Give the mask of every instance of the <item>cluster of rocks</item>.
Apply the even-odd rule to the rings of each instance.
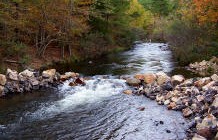
[[[208,61],[202,60],[204,61],[198,62],[197,62],[189,64],[188,69],[189,70],[193,72],[197,73],[201,75],[207,75],[211,73],[218,73],[218,58],[214,57],[212,58]]]
[[[166,107],[170,110],[182,111],[184,117],[189,118],[193,121],[192,125],[190,127],[187,131],[188,136],[195,140],[218,139],[218,76],[215,74],[210,77],[198,78],[186,79],[181,75],[175,75],[170,77],[163,72],[159,72],[155,74],[138,74],[133,77],[126,79],[127,84],[135,88],[123,91],[125,94],[129,94],[144,95],[152,100],[156,100],[158,104],[168,106]]]
[[[57,69],[52,69],[46,70],[41,73],[39,71],[27,69],[19,73],[17,71],[9,69],[7,69],[6,75],[0,74],[0,97],[13,93],[20,93],[29,92],[34,90],[38,90],[42,88],[57,87],[57,85],[58,85],[64,81],[72,78],[76,79],[77,83],[80,79],[78,78],[80,74],[72,72],[68,72],[63,75],[61,75],[55,70]]]

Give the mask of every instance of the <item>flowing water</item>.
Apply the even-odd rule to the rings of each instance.
[[[99,139],[104,140],[112,139],[117,140],[165,140],[184,139],[187,126],[187,122],[182,116],[180,112],[168,111],[166,107],[157,105],[154,101],[151,101],[142,96],[129,96],[121,93],[128,88],[124,80],[118,79],[118,75],[163,71],[170,73],[174,68],[174,64],[170,50],[163,50],[167,44],[153,43],[150,44],[144,43],[135,46],[132,50],[103,58],[101,60],[88,63],[83,63],[69,67],[59,66],[63,71],[71,69],[86,75],[111,75],[104,79],[100,76],[93,76],[92,79],[87,81],[86,86],[68,87],[69,81],[67,81],[56,89],[35,92],[23,95],[15,96],[10,99],[0,99],[0,139],[36,139],[52,139],[66,140],[70,139],[81,140],[95,140]],[[144,111],[140,111],[143,106]]]

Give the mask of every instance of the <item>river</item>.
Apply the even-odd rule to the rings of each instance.
[[[27,139],[32,139],[36,140],[45,139],[51,140],[55,139],[62,140],[70,139],[81,140],[109,140],[166,140],[183,139],[186,137],[185,132],[188,126],[188,122],[182,116],[180,112],[168,111],[166,107],[157,105],[156,102],[150,100],[142,96],[129,96],[121,93],[128,88],[124,80],[118,79],[119,75],[154,72],[163,71],[171,75],[176,65],[172,58],[171,51],[165,49],[168,45],[159,43],[143,43],[137,45],[131,50],[113,55],[107,56],[99,60],[92,60],[92,62],[84,62],[76,65],[60,66],[56,67],[60,71],[65,71],[70,70],[78,72],[88,76],[92,76],[92,79],[87,81],[86,86],[82,86],[72,87],[68,86],[70,81],[68,81],[58,87],[58,89],[43,90],[36,92],[15,96],[9,99],[0,99],[0,139],[18,139],[22,140]],[[102,78],[102,75],[109,75],[105,78]],[[139,110],[143,107],[144,111]]]

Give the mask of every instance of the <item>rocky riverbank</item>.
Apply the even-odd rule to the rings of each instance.
[[[218,139],[218,76],[215,74],[210,77],[198,78],[186,79],[181,75],[175,75],[170,77],[163,72],[159,72],[155,74],[138,74],[133,77],[125,79],[128,85],[132,86],[132,89],[126,90],[123,92],[126,94],[144,95],[149,98],[156,101],[159,105],[164,105],[170,110],[182,111],[184,117],[191,119],[193,122],[189,129],[187,131],[188,138],[195,140]]]
[[[218,58],[214,57],[213,57],[208,61],[206,61],[204,60],[200,62],[197,62],[189,64],[190,65],[186,68],[189,70],[195,73],[197,73],[203,76],[206,76],[212,74],[210,73],[214,73],[218,74]]]
[[[163,72],[159,72],[155,74],[137,74],[132,77],[130,76],[121,76],[120,79],[125,79],[127,84],[130,85],[130,89],[123,92],[126,94],[143,95],[153,100],[156,100],[159,105],[164,105],[170,110],[182,111],[183,116],[189,119],[193,122],[187,132],[188,139],[199,140],[213,139],[218,140],[218,75],[214,74],[209,77],[199,78],[185,79],[185,77],[181,75],[175,75],[171,77]],[[81,78],[78,73],[68,72],[63,75],[59,74],[55,69],[46,70],[40,73],[39,71],[27,69],[19,73],[15,70],[7,69],[6,75],[0,74],[0,98],[10,94],[17,94],[21,93],[30,92],[34,90],[38,90],[42,88],[49,88],[56,87],[63,82],[71,78],[69,86],[85,85],[85,80],[89,80],[86,78]],[[139,109],[143,111],[144,107]]]
[[[65,73],[64,75],[59,75],[61,74],[57,72],[56,69],[52,69],[46,70],[41,73],[40,72],[35,70],[31,70],[27,69],[19,73],[17,71],[9,69],[7,69],[6,75],[0,74],[0,97],[2,97],[6,96],[10,94],[14,94],[25,93],[30,92],[34,90],[38,90],[44,88],[51,88],[56,87],[64,81],[72,78],[75,79],[74,85],[80,84],[84,84],[84,83],[81,79],[80,81],[79,75],[78,73],[70,72]]]

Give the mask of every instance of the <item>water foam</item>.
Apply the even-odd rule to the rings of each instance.
[[[94,80],[90,80],[86,81],[86,86],[80,86],[70,87],[69,84],[70,81],[65,82],[63,86],[60,87],[60,91],[56,94],[61,94],[64,96],[63,99],[56,101],[49,105],[42,105],[42,107],[35,112],[33,113],[28,114],[28,116],[34,117],[38,118],[51,117],[58,114],[62,112],[72,111],[73,109],[79,105],[89,104],[102,101],[103,100],[108,97],[118,94],[123,91],[126,87],[125,80],[115,79],[96,79]]]

